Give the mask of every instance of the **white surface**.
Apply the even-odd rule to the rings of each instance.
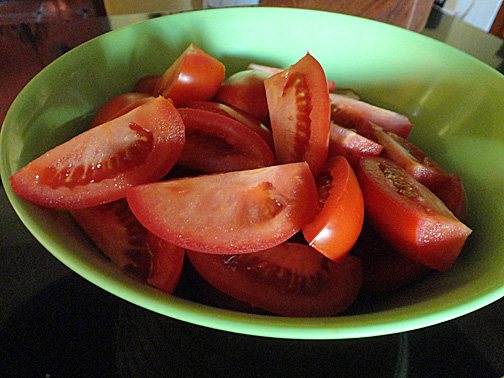
[[[504,0],[447,0],[443,7],[443,11],[458,18],[462,19],[467,22],[480,29],[488,32],[490,29],[497,13]]]

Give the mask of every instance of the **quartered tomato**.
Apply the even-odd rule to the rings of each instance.
[[[328,150],[330,123],[330,107],[325,74],[320,63],[308,54],[292,66],[264,81],[265,86],[277,159],[279,163],[287,163],[301,161],[307,161],[315,177],[320,171],[326,162]]]
[[[131,110],[130,106],[136,102],[137,106],[138,106],[148,101],[146,99],[150,99],[154,98],[148,95],[148,94],[136,92],[131,92],[116,96],[106,102],[98,111],[93,118],[90,124],[90,127],[94,127],[98,125],[109,121],[121,115],[125,114],[124,109],[128,108]]]
[[[159,180],[170,170],[181,154],[184,142],[184,126],[181,117],[170,101],[159,97],[129,112],[125,115],[91,129],[56,147],[27,165],[10,177],[11,185],[14,192],[25,199],[42,206],[63,209],[71,209],[94,206],[121,198],[125,196],[127,187]]]
[[[407,117],[401,114],[369,104],[363,101],[358,100],[348,97],[332,93],[330,94],[331,110],[331,118],[333,122],[343,127],[356,130],[360,134],[369,137],[366,133],[369,122],[373,123],[406,139],[413,126]]]
[[[268,66],[252,63],[248,66],[249,71],[250,70],[254,70],[259,71],[266,73],[270,75],[274,75],[283,71],[283,69],[275,67]],[[328,92],[332,92],[336,90],[336,84],[333,80],[328,80],[327,82]]]
[[[292,236],[313,219],[317,204],[317,191],[313,177],[307,164],[303,162],[269,167],[260,169],[209,175],[166,181],[133,187],[128,190],[127,198],[133,212],[142,224],[153,233],[166,240],[183,248],[210,253],[242,253],[262,250],[279,244]]]
[[[215,255],[191,251],[187,251],[187,255],[197,272],[211,284],[228,295],[253,306],[279,315],[293,317],[320,317],[334,315],[346,309],[353,303],[359,292],[361,285],[361,268],[359,259],[350,255],[340,263],[329,260],[307,245],[286,242],[270,249],[258,252],[238,255]]]
[[[379,127],[373,127],[377,142],[383,146],[382,156],[386,157],[394,161],[417,180],[429,188],[444,182],[448,179],[449,174],[436,163],[436,162],[420,149],[410,142],[403,138],[391,132],[388,132]]]
[[[353,246],[360,234],[364,218],[364,205],[362,193],[359,184],[352,168],[344,157],[339,156],[330,160],[316,180],[319,197],[319,211],[313,222],[305,226],[302,231],[307,243],[327,257],[335,261],[341,261]]]
[[[192,43],[177,59],[167,70],[158,81],[154,95],[161,95],[172,100],[176,107],[183,107],[188,100],[210,100],[216,93],[220,87],[225,77],[225,66],[219,61],[194,45]]]
[[[226,78],[217,92],[213,100],[231,105],[248,113],[260,120],[266,119],[268,112],[268,107],[264,85],[264,81],[271,76],[264,72],[252,70],[244,70],[236,73]]]
[[[185,253],[185,250],[175,246],[157,237],[144,228],[133,215],[125,198],[101,205],[88,208],[69,210],[72,216],[83,230],[103,253],[115,263],[124,271],[168,293],[173,293],[181,275]]]
[[[152,254],[147,245],[147,234],[149,233],[135,218],[130,209],[125,198],[98,206],[80,209],[70,210],[72,216],[83,230],[101,251],[105,255],[112,261],[118,265],[122,270],[144,280],[148,278],[151,272],[152,260]]]
[[[357,166],[359,159],[364,156],[379,156],[383,148],[380,144],[359,134],[352,130],[340,126],[331,122],[328,158],[341,155],[345,157],[353,168]]]
[[[160,79],[160,77],[155,75],[148,75],[139,79],[134,88],[133,91],[147,94],[151,96],[155,95],[158,82]]]
[[[420,279],[430,272],[430,268],[398,252],[375,231],[369,224],[365,223],[361,234],[351,253],[360,258],[362,265],[362,288],[369,291],[392,291],[406,286]]]
[[[454,216],[438,197],[416,180],[397,164],[391,160],[381,157],[364,157],[359,162],[357,174],[364,198],[366,214],[381,235],[399,252],[420,263],[441,271],[449,269],[459,254],[471,230]]]
[[[205,110],[226,116],[244,124],[266,141],[273,151],[274,150],[273,137],[270,129],[263,123],[248,113],[231,105],[227,105],[222,103],[206,101],[190,101],[185,105],[190,108]]]
[[[271,149],[266,142],[254,131],[242,123],[230,117],[204,110],[189,108],[179,108],[178,110],[185,124],[185,144],[182,153],[177,163],[205,173],[216,173],[258,168],[273,165],[276,161]]]
[[[467,198],[464,186],[458,174],[451,174],[446,179],[431,187],[430,190],[439,197],[458,219],[463,221],[466,215],[467,209]]]
[[[149,249],[152,254],[152,268],[147,280],[149,284],[167,293],[172,294],[174,291],[178,283],[181,276],[184,262],[185,250],[166,241],[149,232],[147,235],[147,241]]]

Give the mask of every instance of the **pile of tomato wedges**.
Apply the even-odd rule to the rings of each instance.
[[[111,99],[97,112],[86,131],[39,157],[10,177],[14,193],[40,206],[67,210],[102,252],[126,272],[169,294],[174,292],[187,263],[211,287],[227,298],[260,311],[286,316],[311,317],[331,316],[346,310],[362,291],[388,291],[411,284],[433,270],[445,271],[453,265],[471,231],[463,222],[467,202],[459,175],[448,173],[407,139],[412,125],[406,116],[361,101],[355,93],[337,88],[337,84],[327,79],[319,62],[308,53],[286,70],[252,64],[247,69],[227,77],[223,63],[191,44],[161,76],[143,76],[132,90]]]

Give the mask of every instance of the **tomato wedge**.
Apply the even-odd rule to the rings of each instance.
[[[436,162],[420,149],[410,142],[403,138],[391,132],[388,132],[379,127],[374,126],[374,131],[377,142],[383,146],[382,156],[389,158],[397,163],[407,172],[424,185],[430,188],[439,184],[447,181],[449,174],[440,167]]]
[[[279,244],[292,236],[313,219],[317,204],[317,192],[314,179],[307,164],[302,162],[243,171],[209,175],[172,180],[133,187],[128,190],[127,198],[133,212],[142,224],[153,233],[174,244],[186,249],[210,253],[242,253],[262,250]]]
[[[157,237],[144,228],[133,215],[125,198],[101,205],[87,208],[70,210],[72,216],[83,230],[96,245],[99,249],[125,272],[168,293],[173,293],[181,275],[185,253],[185,250],[175,246]]]
[[[349,252],[358,238],[362,228],[364,217],[364,203],[362,193],[358,181],[352,168],[344,157],[339,156],[330,160],[316,181],[319,195],[319,212],[314,221],[305,226],[302,231],[307,243],[327,257],[335,261],[341,261]]]
[[[271,76],[263,71],[245,70],[236,73],[225,79],[214,97],[214,100],[220,102],[233,106],[246,112],[260,120],[266,119],[268,113],[268,109],[264,81]]]
[[[381,153],[383,146],[351,130],[332,123],[331,122],[330,134],[328,158],[340,155],[345,157],[353,168],[355,169],[360,158],[364,156],[377,156]]]
[[[156,91],[158,82],[160,79],[160,77],[155,75],[148,75],[139,79],[135,85],[133,91],[147,94],[151,96],[155,96]]]
[[[149,232],[147,235],[147,243],[152,255],[152,268],[150,274],[147,279],[147,283],[167,293],[172,294],[176,288],[181,276],[184,262],[185,250],[166,241]]]
[[[380,292],[396,290],[406,286],[422,278],[430,272],[431,268],[419,263],[403,254],[398,252],[375,231],[369,224],[365,223],[361,234],[357,242],[352,250],[352,254],[360,258],[362,266],[362,289],[370,291]]]
[[[242,110],[233,106],[217,102],[203,101],[188,101],[186,106],[190,108],[204,110],[217,113],[231,118],[242,123],[258,134],[261,138],[265,140],[273,151],[274,149],[273,139],[271,131],[266,125],[253,116]]]
[[[215,255],[191,251],[187,251],[187,255],[197,272],[211,284],[228,295],[253,306],[279,315],[293,317],[321,317],[334,315],[346,309],[355,301],[361,286],[361,268],[359,259],[350,255],[340,263],[336,263],[326,258],[307,245],[286,242],[270,249],[254,253],[235,255]]]
[[[441,271],[449,269],[460,253],[471,230],[456,218],[437,196],[416,180],[397,164],[391,160],[381,157],[364,157],[359,162],[357,174],[364,198],[366,214],[381,235],[399,252],[420,263]]]
[[[125,196],[127,187],[159,180],[166,175],[181,154],[184,142],[184,126],[181,117],[170,101],[159,97],[131,111],[125,115],[91,129],[56,147],[27,165],[10,177],[12,189],[18,195],[38,205],[62,209],[71,209],[94,206],[119,199]]]
[[[143,100],[147,98],[152,99],[153,98],[144,93],[135,92],[131,92],[116,96],[106,102],[98,111],[93,118],[90,124],[90,127],[94,127],[98,125],[109,121],[125,113],[121,112],[126,108],[139,100]],[[138,102],[139,106],[143,102]]]
[[[307,161],[315,177],[320,171],[326,162],[328,151],[330,124],[330,107],[325,74],[319,62],[310,55],[306,55],[294,65],[275,75],[265,80],[265,86],[277,159],[279,163],[287,163],[301,161]]]
[[[187,100],[210,100],[216,93],[220,87],[225,77],[225,68],[222,63],[196,46],[191,44],[166,71],[158,81],[154,95],[161,95],[172,100],[177,108],[184,106]]]
[[[431,191],[438,196],[459,220],[463,221],[466,215],[467,209],[467,198],[464,186],[459,175],[457,174],[451,174],[444,180],[430,188]]]
[[[271,149],[265,141],[254,131],[242,123],[230,117],[204,110],[189,108],[179,108],[178,110],[184,122],[186,132],[184,149],[177,163],[192,169],[207,173],[215,173],[235,171],[270,166],[275,163],[275,158]]]
[[[331,118],[333,122],[343,127],[356,130],[360,134],[369,137],[366,132],[368,127],[368,123],[371,122],[406,139],[413,126],[407,117],[401,114],[369,104],[363,101],[357,100],[346,96],[330,93],[331,111]]]

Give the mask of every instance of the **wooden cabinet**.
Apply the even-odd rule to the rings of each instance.
[[[425,26],[433,4],[435,0],[326,0],[322,1],[316,0],[262,0],[260,6],[275,6],[301,8],[330,11],[345,14],[376,20],[415,31],[421,31]]]

